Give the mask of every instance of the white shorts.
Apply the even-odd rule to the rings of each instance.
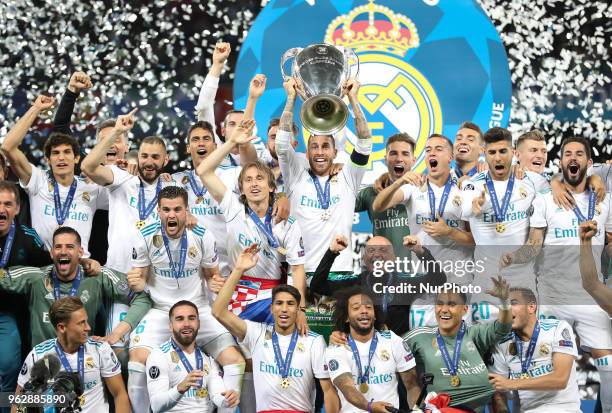
[[[548,319],[548,318],[565,320],[573,327],[576,334],[580,339],[580,347],[586,351],[591,349],[612,350],[612,325],[609,315],[597,305],[540,305],[539,314],[540,319]]]
[[[107,324],[106,334],[109,335],[125,317],[130,306],[122,303],[114,303],[112,306],[108,315]],[[128,345],[130,333],[126,333],[123,338],[123,339],[112,345],[111,347],[118,348],[126,348]]]
[[[171,332],[169,326],[169,316],[167,311],[156,309],[150,309],[130,335],[129,349],[146,347],[151,350],[159,346],[171,337]],[[199,308],[200,328],[196,340],[197,344],[202,347],[207,354],[216,359],[221,352],[229,347],[236,346],[234,339],[230,334],[211,314],[210,307]]]

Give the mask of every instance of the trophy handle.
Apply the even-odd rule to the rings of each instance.
[[[358,78],[357,77],[359,73],[359,59],[355,52],[352,48],[348,47],[344,48],[343,52],[345,59],[345,78],[348,79],[352,77]],[[357,66],[356,69],[354,76],[351,76],[351,67],[349,63],[349,61],[351,58],[355,61]]]
[[[283,79],[284,82],[291,78],[292,76],[291,74],[287,75],[284,68],[286,63],[289,59],[294,58],[296,57],[298,53],[302,51],[302,48],[296,47],[298,48],[292,48],[286,51],[281,58],[281,64],[280,66]]]

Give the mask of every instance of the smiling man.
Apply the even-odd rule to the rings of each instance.
[[[515,156],[518,162],[525,170],[534,172],[539,174],[543,174],[546,166],[547,158],[547,149],[546,142],[543,132],[537,129],[535,129],[522,135],[517,139],[516,143]]]
[[[45,141],[44,150],[45,159],[51,168],[47,171],[30,163],[25,155],[19,148],[28,131],[40,113],[53,107],[56,99],[41,94],[27,112],[19,120],[6,136],[1,147],[21,185],[29,196],[32,225],[37,231],[47,248],[51,249],[53,232],[58,226],[67,225],[74,227],[83,239],[84,256],[88,257],[89,253],[87,249],[94,213],[96,209],[100,188],[75,175],[75,168],[80,158],[80,147],[74,138],[66,134],[54,133]]]
[[[168,339],[169,332],[166,326],[168,312],[174,303],[180,300],[192,301],[198,308],[203,322],[197,338],[199,345],[223,366],[225,383],[228,389],[240,391],[240,383],[244,368],[244,361],[228,331],[211,316],[204,280],[212,292],[217,293],[224,280],[219,274],[216,242],[211,232],[198,225],[191,229],[187,229],[188,197],[186,191],[179,187],[172,186],[161,189],[158,200],[158,211],[160,220],[142,228],[133,250],[133,268],[128,274],[129,287],[135,291],[149,290],[154,306],[146,315],[130,337],[129,392],[135,412],[148,412],[149,402],[146,391],[145,365],[150,352]]]
[[[458,180],[465,176],[470,177],[478,173],[478,161],[483,152],[483,148],[484,144],[482,132],[479,126],[472,122],[463,122],[456,134],[453,146],[453,154],[455,162],[455,166],[453,173]]]

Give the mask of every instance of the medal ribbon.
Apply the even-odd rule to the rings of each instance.
[[[143,181],[140,178],[140,184],[137,204],[138,204],[139,215],[139,219],[142,221],[146,220],[153,210],[157,202],[158,195],[161,188],[161,179],[158,178],[155,195],[148,205],[145,205],[146,201]]]
[[[368,364],[363,371],[360,357],[358,349],[354,340],[350,334],[348,336],[348,342],[350,346],[356,363],[359,376],[359,384],[368,383],[368,380],[371,362],[375,353],[378,341],[377,333],[375,330],[370,345],[368,357]]]
[[[436,330],[436,336],[438,347],[442,356],[444,363],[448,370],[451,376],[456,376],[459,362],[462,341],[466,330],[465,323],[466,322],[462,321],[461,326],[458,332],[455,343],[453,357],[451,362],[450,356],[448,350],[444,341],[440,333],[439,329]]]
[[[317,197],[322,209],[327,210],[330,205],[330,188],[331,176],[329,176],[325,184],[325,189],[322,188],[318,178],[310,169],[308,172],[312,179],[317,193]]]
[[[190,373],[193,369],[189,361],[180,347],[171,339],[171,343],[173,348],[177,353],[181,362],[188,373]],[[197,346],[195,347],[196,369],[202,371],[203,369],[203,358],[202,354]],[[203,379],[201,377],[199,387],[203,387]]]
[[[66,372],[72,373],[73,370],[63,350],[56,339],[55,344],[55,350]],[[77,367],[79,376],[82,384],[86,383],[85,382],[84,377],[84,355],[85,345],[81,344],[78,350],[78,358]]]
[[[538,338],[540,330],[540,326],[539,321],[536,321],[533,332],[528,345],[526,354],[525,355],[525,359],[523,359],[523,349],[522,342],[518,336],[512,331],[512,335],[521,364],[521,374],[527,374],[534,352]]]
[[[188,242],[187,241],[187,233],[184,229],[180,242],[180,249],[179,258],[178,269],[173,259],[169,244],[169,240],[162,224],[161,228],[161,232],[164,245],[168,258],[170,267],[172,274],[177,281],[177,285],[180,277],[184,270],[186,259]]]
[[[61,202],[60,195],[59,186],[56,180],[52,178],[54,189],[54,204],[55,214],[56,220],[58,225],[63,225],[65,221],[68,216],[70,209],[75,193],[77,186],[77,180],[75,176],[69,189],[64,205],[63,206]]]
[[[494,214],[497,222],[503,222],[510,202],[511,197],[514,184],[515,178],[514,174],[511,174],[509,178],[504,196],[501,207],[500,207],[498,199],[495,190],[494,184],[492,180],[488,174],[486,177],[486,184],[489,191],[490,196]]]
[[[297,328],[294,328],[286,355],[287,356],[283,359],[281,352],[277,334],[275,330],[273,330],[272,335],[272,341],[276,365],[282,378],[285,379],[289,376],[291,362],[295,348],[297,343],[298,335]]]
[[[16,226],[14,220],[13,220],[6,238],[2,254],[0,261],[0,268],[6,268],[9,260],[11,251],[15,236]]]
[[[450,176],[449,176],[444,188],[440,201],[437,213],[436,215],[435,200],[435,195],[431,186],[428,181],[427,186],[428,194],[431,216],[431,220],[435,221],[438,214],[441,218],[444,213],[446,203],[447,203],[449,196],[453,183],[453,181]]]
[[[252,221],[254,222],[258,229],[264,233],[271,248],[278,248],[279,244],[273,233],[271,224],[272,218],[272,209],[273,208],[269,207],[265,217],[265,222],[262,222],[255,212],[249,207],[247,207],[247,211]]]
[[[590,191],[589,196],[589,201],[588,208],[587,217],[584,216],[580,210],[578,204],[572,209],[577,218],[579,223],[581,223],[588,220],[592,220],[594,216],[595,212],[596,197],[596,193],[594,191]]]
[[[53,283],[54,291],[54,299],[58,301],[61,297],[60,282],[55,273],[55,269],[53,269],[51,275]],[[77,274],[75,278],[72,282],[70,296],[76,296],[81,280],[81,268],[79,265],[77,268]]]
[[[207,189],[203,184],[201,188],[200,188],[195,179],[195,175],[193,169],[188,175],[189,182],[192,189],[194,193],[197,197],[201,197],[207,193]]]

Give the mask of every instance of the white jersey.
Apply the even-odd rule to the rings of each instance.
[[[32,225],[36,230],[48,250],[52,251],[52,234],[59,225],[56,218],[54,198],[54,186],[50,176],[51,171],[47,172],[36,166],[30,164],[32,172],[30,179],[27,185],[20,181],[20,185],[24,188],[30,199],[30,210]],[[93,217],[97,207],[97,199],[101,189],[98,185],[86,182],[83,178],[75,176],[77,184],[73,199],[66,219],[62,226],[69,226],[77,230],[81,238],[81,244],[84,250],[84,257],[89,257],[88,245],[90,236]],[[62,208],[64,207],[70,187],[58,184]]]
[[[399,408],[399,399],[397,391],[398,382],[396,373],[404,372],[414,368],[416,364],[412,353],[404,348],[402,339],[391,331],[376,332],[378,340],[377,346],[370,366],[368,380],[368,391],[364,395],[365,399],[391,403],[394,407]],[[330,345],[325,352],[326,361],[332,381],[344,373],[350,373],[356,386],[359,386],[359,374],[351,348],[347,345]],[[363,370],[368,366],[368,359],[371,340],[364,343],[355,341]],[[341,403],[341,412],[360,412],[362,411],[349,403],[341,392],[338,392]]]
[[[113,173],[113,182],[105,187],[109,190],[109,217],[108,240],[109,246],[106,267],[125,273],[131,269],[131,258],[132,248],[137,238],[138,231],[136,224],[139,219],[138,201],[140,184],[139,178],[114,165],[110,167]],[[156,179],[151,185],[143,181],[146,207],[154,199],[158,183]],[[147,224],[158,220],[157,203],[145,221]],[[161,187],[175,185],[175,182],[162,182]]]
[[[314,272],[329,247],[330,241],[335,235],[342,234],[350,240],[352,232],[353,218],[357,194],[366,168],[357,166],[350,162],[344,165],[343,170],[331,179],[327,176],[317,177],[323,191],[327,181],[330,180],[330,204],[327,210],[323,209],[317,197],[317,193],[313,179],[309,173],[310,167],[304,164],[303,160],[290,145],[286,152],[279,151],[279,141],[285,140],[289,141],[290,133],[279,130],[277,136],[277,152],[285,184],[286,192],[291,204],[291,210],[295,215],[303,231],[306,259],[305,272]],[[334,262],[331,271],[353,272],[353,251],[348,248],[341,252]]]
[[[218,240],[223,240],[227,235],[227,233],[223,211],[220,206],[202,183],[198,175],[192,170],[186,170],[172,175],[175,182],[186,190],[188,194],[189,208],[191,214],[197,218],[199,225],[208,229],[214,236]],[[241,167],[217,167],[216,174],[222,181],[226,187],[235,192],[237,191],[238,178]],[[231,272],[226,247],[224,242],[220,242],[218,245],[220,274],[228,277]],[[199,192],[203,187],[204,193],[200,197],[195,193],[189,179],[190,174],[195,182]]]
[[[580,253],[579,222],[573,210],[567,210],[554,204],[552,193],[538,195],[533,203],[534,209],[530,222],[532,228],[547,228],[544,240],[544,248],[537,261],[538,275],[538,291],[541,297],[550,300],[561,300],[561,304],[596,304],[590,296],[582,287],[579,264],[580,260]],[[597,233],[592,239],[593,250],[598,274],[601,274],[601,256],[606,238],[606,232],[612,232],[612,210],[610,194],[606,194],[604,200],[596,205],[593,220],[597,222]],[[584,217],[588,217],[589,192],[574,195],[577,204]],[[579,301],[575,301],[578,294],[580,295]],[[568,302],[567,297],[574,297]]]
[[[236,194],[227,189],[221,202],[225,218],[227,229],[225,236],[227,249],[231,265],[233,266],[242,250],[254,243],[258,244],[261,249],[257,265],[243,274],[247,276],[262,279],[279,280],[281,263],[286,261],[290,265],[299,265],[305,263],[305,255],[300,226],[294,217],[290,216],[286,222],[282,221],[272,227],[272,232],[280,246],[286,250],[287,254],[283,255],[276,249],[269,245],[266,235],[259,229],[246,211],[244,205]],[[265,218],[260,218],[263,222]]]
[[[201,268],[213,268],[218,266],[218,255],[214,238],[211,232],[197,225],[191,230],[185,228],[187,236],[187,250],[184,269],[175,279],[161,233],[161,222],[154,222],[142,228],[136,240],[133,252],[133,266],[141,268],[150,266],[147,283],[154,308],[169,312],[172,305],[180,300],[187,300],[192,302],[200,308],[209,306],[206,296],[206,290],[202,284]],[[178,270],[181,245],[181,238],[175,239],[169,238],[169,246],[175,266]]]
[[[209,402],[213,401],[219,407],[223,405],[224,396],[220,394],[225,391],[223,379],[220,374],[220,369],[216,362],[200,348],[203,359],[203,365],[202,370],[204,374],[201,387],[204,391],[194,387],[181,394],[177,391],[177,385],[183,381],[188,374],[188,372],[181,361],[178,354],[173,348],[170,339],[158,347],[153,349],[147,359],[146,365],[147,379],[147,386],[152,408],[156,411],[173,412],[180,413],[188,411],[195,413],[205,413],[213,410]],[[195,351],[191,354],[183,352],[193,370],[197,368]],[[155,397],[162,395],[158,406]]]
[[[540,320],[540,331],[528,372],[531,378],[541,377],[553,373],[553,363],[552,359],[554,353],[562,353],[572,355],[576,360],[578,356],[575,338],[572,329],[568,323],[562,320],[547,320]],[[576,379],[576,367],[574,362],[571,367],[567,385],[564,390],[554,391],[536,390],[538,391],[522,390],[518,391],[521,412],[538,413],[580,413],[580,396]],[[521,362],[513,339],[508,339],[507,341],[497,344],[493,356],[493,365],[489,367],[490,371],[515,380],[520,380],[521,372]],[[523,357],[525,356],[529,342],[522,342]]]
[[[433,257],[442,262],[464,262],[473,258],[470,249],[460,245],[450,238],[433,237],[427,234],[422,228],[423,223],[432,220],[431,211],[427,186],[418,187],[408,184],[401,187],[404,196],[402,201],[406,206],[409,217],[410,234],[416,234],[423,246],[429,249]],[[443,217],[447,225],[451,228],[466,231],[466,223],[462,218],[462,201],[461,190],[453,182],[444,210]],[[465,284],[471,281],[471,274],[460,273],[452,274],[448,271],[449,282],[454,282]],[[439,209],[442,195],[444,191],[444,186],[440,186],[430,183],[434,195],[436,214]]]
[[[527,171],[525,178],[521,180],[515,179],[513,189],[507,211],[502,222],[497,222],[493,209],[488,188],[486,192],[485,202],[482,207],[482,213],[476,217],[472,211],[472,200],[480,196],[486,187],[486,180],[489,172],[485,171],[474,176],[468,181],[463,183],[462,202],[463,218],[469,221],[470,227],[476,246],[474,253],[475,262],[480,262],[484,267],[481,278],[474,281],[485,290],[491,287],[490,275],[499,273],[499,263],[503,254],[515,251],[518,247],[524,245],[528,237],[529,229],[529,218],[532,212],[532,203],[537,193],[549,191],[549,185],[545,178],[538,174]],[[502,276],[521,280],[523,286],[535,289],[534,261],[524,264],[515,264],[505,268],[501,272]],[[500,181],[492,180],[500,207],[508,185],[508,180]],[[498,226],[502,228],[501,232],[497,231]],[[514,285],[513,280],[508,281]]]
[[[82,413],[96,413],[109,411],[109,404],[105,397],[103,379],[113,377],[121,374],[121,366],[115,354],[108,343],[95,341],[91,338],[85,343],[84,358],[84,381],[83,386],[85,402],[82,408]],[[30,380],[30,373],[35,362],[41,359],[48,354],[58,356],[55,350],[56,338],[45,341],[35,346],[30,352],[26,358],[18,378],[18,385],[22,387]],[[70,365],[72,372],[78,372],[78,352],[71,354],[65,354],[67,360]],[[62,364],[60,371],[66,371]]]
[[[297,343],[292,357],[289,374],[290,386],[285,389],[280,386],[281,376],[275,360],[272,338],[273,325],[253,322],[245,320],[247,327],[245,336],[241,343],[252,353],[253,375],[255,385],[256,403],[257,411],[284,410],[306,411],[307,412],[314,411],[315,378],[320,379],[330,378],[324,360],[325,344],[323,337],[311,331],[305,336],[298,335]],[[285,360],[292,335],[278,335],[280,351]]]

